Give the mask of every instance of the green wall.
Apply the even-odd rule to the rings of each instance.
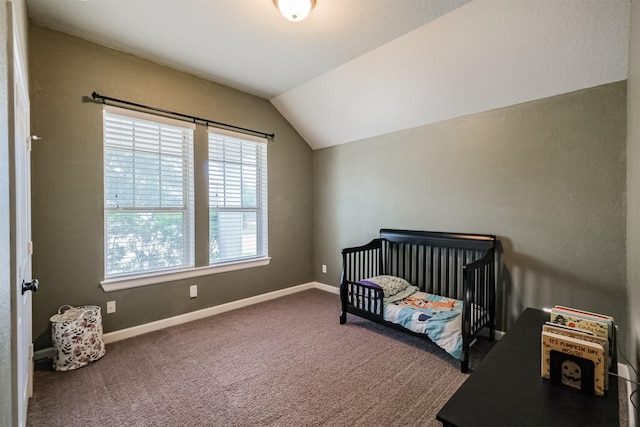
[[[312,151],[306,143],[267,100],[254,96],[67,35],[31,24],[29,34],[32,119],[32,132],[42,137],[32,150],[33,269],[42,286],[34,298],[33,330],[36,350],[50,345],[49,318],[64,304],[78,305],[95,304],[102,306],[105,333],[312,281],[313,242]],[[269,255],[273,258],[268,266],[107,293],[98,284],[103,278],[103,245],[102,106],[88,99],[93,91],[104,95],[275,134],[275,139],[268,144],[269,218]],[[196,131],[196,171],[203,173],[206,160],[206,129],[200,125]],[[207,228],[206,210],[197,208],[196,226]],[[116,300],[117,313],[106,315],[106,301]],[[188,286],[198,284],[199,297],[190,299]],[[206,263],[206,256],[196,257],[198,264]],[[195,191],[206,195],[206,188]]]
[[[366,243],[376,236],[380,227],[494,234],[499,237],[502,266],[498,282],[498,327],[504,331],[525,308],[561,304],[614,315],[621,326],[626,328],[625,241],[625,173],[626,83],[620,82],[481,113],[320,150],[314,151],[315,243],[315,276],[317,281],[338,286],[342,248]],[[320,272],[321,264],[329,266],[327,275]]]

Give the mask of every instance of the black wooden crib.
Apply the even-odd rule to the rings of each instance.
[[[462,301],[461,314],[461,349],[459,356],[461,371],[467,373],[469,365],[469,346],[481,329],[488,327],[490,340],[495,339],[495,236],[489,235],[382,229],[378,238],[363,246],[342,249],[343,267],[340,286],[341,304],[340,324],[345,324],[349,313],[428,339],[427,335],[415,332],[385,319],[385,300],[383,290],[368,282],[368,278],[384,275],[402,278],[423,292]]]

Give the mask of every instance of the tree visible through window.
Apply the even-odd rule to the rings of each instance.
[[[194,126],[184,122],[132,111],[106,106],[104,112],[104,152],[105,264],[105,277],[110,277],[168,270],[194,266],[193,246],[194,242],[193,137]]]

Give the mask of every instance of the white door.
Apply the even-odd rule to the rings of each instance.
[[[18,46],[14,43],[14,103],[15,137],[14,143],[15,165],[14,195],[15,207],[16,285],[16,307],[17,317],[16,321],[18,392],[18,416],[19,426],[26,425],[28,401],[32,391],[33,362],[31,301],[33,291],[37,289],[37,281],[33,281],[31,257],[32,253],[31,232],[31,218],[30,151],[31,147],[29,109],[29,100],[25,85],[25,76],[21,64],[24,57]],[[30,284],[29,290],[23,290]]]

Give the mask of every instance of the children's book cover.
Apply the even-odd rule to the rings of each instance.
[[[593,362],[593,385],[594,393],[599,396],[603,396],[605,389],[605,376],[608,372],[605,370],[606,362],[606,355],[604,349],[601,344],[586,341],[550,332],[542,331],[541,360],[541,376],[550,379],[552,374],[551,368],[551,352],[554,351],[578,357]],[[557,376],[557,372],[553,374]]]

